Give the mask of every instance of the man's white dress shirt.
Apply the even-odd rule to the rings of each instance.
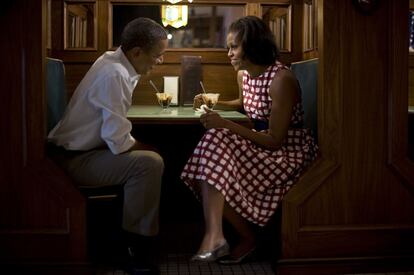
[[[113,154],[118,154],[126,151],[132,147],[136,140],[130,134],[132,127],[131,123],[127,118],[127,113],[132,103],[132,95],[140,77],[119,47],[116,51],[108,51],[98,58],[77,87],[67,107],[62,119],[59,122],[50,132],[48,136],[49,141],[68,150],[77,150],[84,151],[107,145]]]

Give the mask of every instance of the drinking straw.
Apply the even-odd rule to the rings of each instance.
[[[149,80],[149,81],[152,86],[156,91],[158,93],[160,93],[156,86],[155,85],[152,81],[153,80]]]
[[[203,91],[203,93],[206,93],[206,90],[205,89],[202,81],[200,81],[200,85]]]

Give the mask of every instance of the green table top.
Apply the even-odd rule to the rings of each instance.
[[[151,123],[151,124],[158,123],[162,124],[165,123],[171,124],[178,123],[178,124],[185,123],[199,123],[200,112],[196,112],[191,106],[187,107],[182,107],[170,106],[168,109],[164,110],[158,105],[132,105],[127,115],[129,120],[130,120],[134,123],[140,124]],[[229,119],[233,121],[244,122],[248,122],[249,120],[246,115],[236,111],[229,111],[215,110],[224,118]]]

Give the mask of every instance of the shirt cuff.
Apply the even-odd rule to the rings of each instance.
[[[127,151],[134,145],[136,141],[135,140],[131,135],[128,135],[128,136],[124,142],[120,145],[108,142],[108,146],[111,151],[114,155],[117,155]]]

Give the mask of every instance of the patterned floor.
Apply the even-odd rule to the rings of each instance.
[[[191,254],[169,254],[162,259],[159,267],[160,269],[160,275],[233,275],[273,275],[275,274],[270,264],[265,261],[252,261],[244,264],[228,266],[215,263],[203,263],[203,264],[191,262],[189,259],[191,258]],[[106,267],[101,267],[98,272],[97,275],[125,275],[129,274],[119,269],[114,269]]]
[[[204,275],[211,274],[234,275],[248,275],[253,274],[262,275],[275,274],[272,269],[270,263],[263,261],[253,261],[245,264],[228,266],[215,263],[205,264],[194,263],[189,260],[191,256],[190,254],[168,254],[166,261],[162,262],[160,266],[160,271],[161,275]]]
[[[190,261],[192,255],[197,249],[202,237],[203,227],[202,223],[175,223],[162,226],[163,229],[160,233],[160,275],[211,275],[215,274],[222,275],[274,275],[270,261],[270,254],[263,249],[257,249],[248,262],[238,265],[223,265],[216,263],[199,263]],[[98,275],[128,275],[120,269],[109,266],[102,266],[99,270]]]
[[[261,236],[262,240],[259,239],[258,247],[253,256],[248,262],[238,265],[227,266],[216,263],[202,264],[190,261],[191,256],[197,249],[202,238],[203,226],[202,222],[198,221],[186,222],[180,222],[174,221],[173,223],[163,224],[159,237],[160,239],[160,254],[159,265],[160,275],[257,275],[276,275],[270,260],[277,258],[277,251],[274,251],[274,247],[278,247],[279,240],[273,236],[277,235],[277,227],[271,227],[262,229],[257,236]],[[125,272],[121,268],[112,266],[105,261],[106,265],[98,265],[98,275],[129,275]],[[344,275],[414,275],[414,272],[393,272],[395,273],[343,274]],[[231,231],[227,230],[228,234],[228,240],[231,245]]]
[[[239,265],[229,266],[220,265],[215,263],[211,264],[199,264],[188,262],[190,255],[184,254],[171,254],[160,264],[160,275],[234,275],[277,275],[272,269],[270,264],[266,262],[255,261]],[[101,268],[96,275],[127,275],[129,274],[121,270],[115,269]],[[399,272],[375,273],[342,274],[345,275],[414,275],[414,271],[410,272]]]

